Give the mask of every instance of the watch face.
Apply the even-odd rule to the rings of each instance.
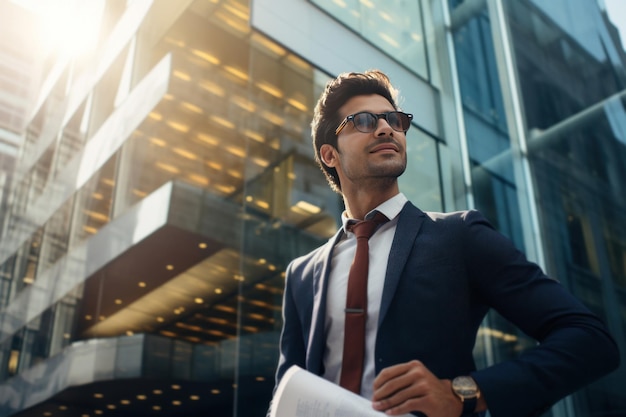
[[[457,377],[452,381],[452,388],[456,394],[464,398],[474,398],[477,394],[477,386],[475,382],[471,377],[467,376],[463,376]]]

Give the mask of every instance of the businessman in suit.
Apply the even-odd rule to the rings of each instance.
[[[363,358],[356,387],[348,388],[371,400],[373,408],[391,415],[410,413],[432,417],[480,416],[488,409],[493,417],[538,416],[560,399],[618,367],[618,348],[602,323],[556,281],[548,277],[490,225],[476,210],[445,214],[420,211],[400,192],[397,179],[406,170],[406,134],[412,116],[398,110],[397,93],[384,73],[374,70],[363,73],[345,73],[328,83],[316,106],[312,127],[315,156],[331,187],[343,196],[345,207],[340,230],[325,245],[295,260],[287,267],[277,384],[290,366],[296,365],[343,386],[342,374],[352,372],[344,368],[352,352],[344,352],[344,323],[353,312],[346,304],[349,271],[357,247],[351,225],[358,221],[385,215],[369,239],[369,261]],[[477,370],[472,353],[478,328],[491,307],[539,342],[515,359]]]

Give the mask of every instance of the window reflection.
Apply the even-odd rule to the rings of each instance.
[[[414,0],[345,0],[341,1],[325,0],[310,0],[311,2],[324,10],[397,61],[424,78],[429,78],[427,66],[425,32],[423,27],[422,2]]]

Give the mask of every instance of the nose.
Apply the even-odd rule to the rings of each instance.
[[[393,136],[393,132],[394,132],[386,118],[382,115],[378,115],[377,125],[375,133],[376,136],[382,136],[386,135]]]

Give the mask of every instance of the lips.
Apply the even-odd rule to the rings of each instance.
[[[383,143],[377,145],[370,149],[370,153],[374,153],[382,151],[388,151],[399,152],[399,147],[396,145],[392,143]]]

